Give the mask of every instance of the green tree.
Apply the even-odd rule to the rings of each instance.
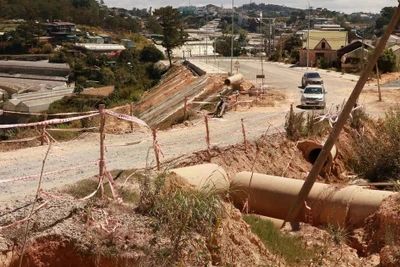
[[[158,22],[154,17],[151,17],[147,19],[145,25],[146,25],[146,29],[150,32],[148,33],[157,34],[161,34],[163,33],[163,29],[162,28]]]
[[[222,36],[216,40],[216,52],[223,55],[225,57],[231,56],[231,36],[227,35],[223,35],[225,36]],[[233,43],[233,56],[236,57],[240,55],[240,51],[241,51],[240,47],[237,41],[235,40]]]
[[[146,46],[141,50],[140,55],[140,60],[146,62],[156,62],[164,58],[163,54],[160,50],[153,46]]]
[[[302,46],[303,42],[298,35],[291,35],[289,38],[284,41],[283,49],[287,51],[289,52],[287,53],[291,53],[293,49],[298,48]]]
[[[106,85],[110,85],[114,84],[115,80],[115,76],[113,71],[109,68],[107,67],[103,67],[105,68],[101,68],[101,69],[99,72],[99,79],[102,84]]]
[[[379,36],[383,34],[386,25],[387,26],[388,25],[391,19],[395,13],[396,9],[396,7],[385,7],[381,10],[380,15],[382,15],[378,18],[376,20],[375,24],[376,34]],[[398,29],[399,23],[399,21],[396,26]]]
[[[286,22],[287,27],[288,26],[296,22],[298,17],[298,12],[294,11],[292,12],[291,13],[289,18]]]
[[[163,47],[166,48],[167,55],[169,60],[170,66],[172,66],[171,56],[173,48],[183,45],[188,35],[184,32],[182,20],[179,17],[180,12],[178,9],[174,9],[172,6],[168,6],[155,10],[154,14],[163,30],[163,34],[164,38],[162,44]]]
[[[378,57],[378,62],[377,62],[380,72],[384,73],[389,72],[396,72],[398,69],[398,60],[396,55],[393,51],[393,50],[389,48],[390,49],[384,49],[379,58]]]

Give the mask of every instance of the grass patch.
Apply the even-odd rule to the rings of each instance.
[[[172,266],[180,262],[185,256],[185,251],[191,250],[197,255],[195,261],[192,266],[199,266],[210,260],[207,253],[203,253],[204,245],[201,250],[193,237],[193,233],[198,233],[209,238],[212,244],[212,236],[224,214],[224,207],[222,197],[212,190],[207,192],[194,190],[178,177],[161,174],[154,178],[147,177],[141,184],[141,198],[137,209],[144,214],[154,217],[156,221],[152,226],[154,233],[163,239],[167,237],[169,241],[167,246],[168,258],[164,259]]]
[[[94,192],[98,186],[98,180],[94,179],[84,179],[72,185],[67,186],[64,192],[76,198],[82,198]],[[127,187],[124,187],[117,185],[117,190],[119,194],[122,198],[125,203],[137,204],[139,200],[139,193],[131,188]],[[104,192],[106,196],[112,197],[112,193],[108,181],[104,185]],[[94,196],[94,198],[101,198],[101,193],[99,189]]]
[[[257,235],[273,254],[280,255],[285,259],[286,263],[290,266],[301,264],[308,263],[313,259],[315,255],[315,251],[309,249],[305,249],[300,238],[296,237],[288,236],[282,233],[274,226],[272,222],[265,220],[253,215],[245,215],[243,218],[250,226],[253,233]]]

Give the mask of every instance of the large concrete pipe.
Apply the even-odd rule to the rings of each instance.
[[[313,141],[307,140],[305,141],[298,142],[297,148],[298,146],[299,150],[301,150],[305,159],[313,165],[317,158],[323,147],[323,143],[317,142],[319,141]],[[337,149],[335,145],[334,145],[331,150],[326,161],[325,162],[321,172],[327,172],[331,167],[336,157],[337,153]]]
[[[225,170],[220,166],[216,164],[201,164],[187,167],[179,168],[169,170],[169,173],[177,175],[182,178],[196,189],[204,191],[214,190],[218,192],[224,193],[229,190],[230,182],[227,174]]]
[[[225,79],[224,84],[225,85],[229,86],[243,82],[243,75],[239,73],[237,74],[236,74]]]
[[[362,226],[366,218],[375,212],[383,200],[394,193],[386,191],[371,190],[356,186],[339,187],[320,183],[315,183],[310,193],[306,202],[311,209],[313,220],[313,225],[328,224],[351,228],[356,228]],[[232,178],[230,191],[231,197],[238,208],[242,208],[247,203],[250,212],[284,220],[290,208],[293,205],[302,186],[305,181],[248,172],[240,172]],[[304,206],[297,220],[305,222],[305,216],[309,214]]]

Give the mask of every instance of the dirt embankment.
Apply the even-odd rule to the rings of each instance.
[[[168,257],[166,248],[170,241],[166,235],[155,239],[154,230],[155,218],[144,216],[134,211],[135,204],[118,204],[105,200],[91,201],[81,201],[59,192],[53,192],[58,198],[53,198],[43,195],[41,201],[47,201],[46,207],[35,213],[31,223],[29,239],[23,266],[124,266],[128,265],[145,266],[163,266],[160,257]],[[336,233],[303,224],[300,232],[287,231],[289,235],[297,235],[304,243],[307,248],[320,247],[312,262],[302,263],[297,266],[363,266],[376,266],[380,263],[384,266],[397,266],[400,262],[398,241],[400,221],[400,206],[398,198],[389,198],[378,211],[369,218],[365,227],[354,232],[346,234],[347,240],[340,242]],[[242,213],[226,202],[226,215],[217,228],[215,242],[210,247],[208,238],[193,232],[193,243],[185,250],[181,265],[186,266],[196,266],[200,264],[199,259],[203,260],[202,265],[234,266],[285,265],[282,255],[275,254],[270,250],[250,231],[249,227],[242,219]],[[299,179],[304,179],[311,168],[311,164],[305,161],[293,142],[287,140],[283,134],[277,134],[263,137],[246,145],[242,144],[225,147],[214,146],[211,150],[213,163],[221,165],[231,176],[239,171],[246,170]],[[0,266],[17,266],[23,243],[25,224],[18,224],[0,231]],[[339,155],[331,173],[325,177],[318,177],[319,181],[330,183],[347,183],[350,177],[346,171],[346,161],[352,156],[351,143],[356,135],[351,129],[345,129],[338,142]],[[28,202],[20,200],[16,203],[10,203],[8,207],[0,213],[0,225],[7,225],[24,219],[30,210],[30,205],[23,207]],[[168,163],[169,168],[193,165],[207,162],[207,151],[199,151],[185,158],[180,158]],[[127,123],[115,120],[108,124],[107,132],[118,133],[125,132],[131,126]],[[128,174],[115,180],[118,185],[125,185]],[[138,181],[128,183],[138,192]],[[121,109],[127,114],[130,107],[126,106]],[[275,100],[271,97],[271,104]]]
[[[47,206],[36,213],[32,220],[29,239],[23,266],[123,266],[127,265],[142,266],[162,266],[160,251],[166,252],[169,242],[168,236],[156,237],[154,233],[155,218],[144,216],[134,211],[135,203],[118,204],[105,200],[97,200],[79,201],[63,193],[55,192],[61,198],[53,198],[43,195],[43,200],[47,202]],[[374,215],[368,221],[366,227],[348,235],[352,235],[352,242],[340,241],[337,233],[306,225],[302,226],[299,232],[286,231],[288,235],[298,236],[307,248],[318,249],[311,263],[302,263],[296,266],[308,266],[313,264],[355,266],[376,266],[380,261],[386,266],[397,266],[388,264],[396,261],[396,254],[398,231],[400,224],[399,215],[400,205],[398,199],[391,199]],[[194,266],[207,259],[214,266],[252,266],[275,265],[286,266],[283,257],[266,248],[259,238],[252,234],[248,225],[243,221],[241,213],[227,202],[226,213],[216,230],[211,247],[208,238],[193,232],[193,240],[184,252],[182,262],[183,266]],[[212,162],[221,165],[231,175],[244,169],[281,176],[304,179],[312,165],[305,161],[300,151],[295,147],[296,143],[289,141],[281,134],[263,137],[245,146],[241,144],[224,148],[212,147]],[[24,225],[20,224],[3,230],[0,234],[0,258],[4,266],[18,266],[18,259],[24,236]],[[31,206],[21,208],[22,201],[8,207],[0,216],[1,226],[23,219],[27,214]],[[201,151],[191,156],[168,163],[170,167],[188,166],[207,162],[207,151]],[[116,179],[117,184],[138,189],[138,180],[133,181],[128,179],[129,172]],[[348,129],[339,140],[339,148],[348,147],[353,140],[352,130]],[[338,176],[332,173],[327,178],[318,178],[322,182],[332,181],[344,183],[349,180],[343,172]],[[351,151],[339,152],[339,157],[344,161],[351,156]],[[388,246],[387,238],[391,236],[395,246]],[[357,234],[362,245],[357,246],[354,241]]]

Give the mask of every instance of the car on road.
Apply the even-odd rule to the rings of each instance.
[[[323,80],[319,73],[317,72],[305,72],[302,77],[301,82],[301,84],[303,88],[309,84],[323,84]]]
[[[301,107],[306,107],[325,108],[326,104],[326,99],[325,94],[327,93],[325,90],[323,85],[308,85],[302,90],[301,101]]]

